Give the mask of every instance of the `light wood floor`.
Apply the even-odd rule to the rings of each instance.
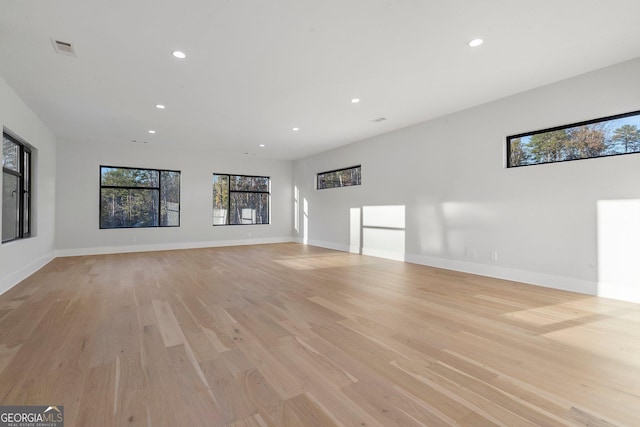
[[[462,425],[471,426],[640,425],[640,305],[620,302],[386,260],[336,252],[295,244],[271,245],[99,256],[59,258],[0,297],[0,405],[64,404],[66,426],[234,426],[417,426]]]

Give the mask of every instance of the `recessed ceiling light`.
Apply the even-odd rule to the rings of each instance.
[[[300,130],[298,127],[294,127],[293,126],[292,131],[296,132]]]
[[[166,108],[165,105],[160,104],[156,104],[155,107],[158,109],[164,109]]]
[[[157,132],[154,130],[148,130],[148,133],[150,134],[154,134]]]
[[[173,51],[172,54],[173,56],[179,59],[182,59],[186,58],[186,54],[184,52],[176,50],[177,51]]]
[[[260,144],[259,147],[265,147],[265,144]]]
[[[351,103],[359,103],[360,101],[360,99],[358,98],[353,98],[352,100],[351,98]]]
[[[479,46],[483,44],[483,40],[479,38],[477,38],[472,40],[467,44],[471,47],[475,47]]]

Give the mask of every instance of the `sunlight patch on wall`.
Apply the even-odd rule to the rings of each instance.
[[[405,205],[391,205],[389,206],[363,206],[362,211],[362,254],[403,261],[405,260]]]
[[[630,200],[602,200],[597,202],[598,228],[598,296],[611,298],[640,303],[640,199]]]
[[[303,243],[306,244],[308,243],[308,224],[309,206],[308,202],[306,198],[304,198],[303,201]]]
[[[350,252],[360,254],[361,252],[361,208],[350,208]]]
[[[297,186],[294,186],[294,228],[297,234],[298,232],[299,234],[299,190]]]

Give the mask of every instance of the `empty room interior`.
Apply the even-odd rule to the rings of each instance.
[[[32,407],[71,426],[209,426],[232,427],[323,426],[640,426],[640,4],[637,0],[516,2],[504,0],[196,1],[51,0],[46,2],[0,1],[0,124],[3,129],[0,268],[0,424]]]

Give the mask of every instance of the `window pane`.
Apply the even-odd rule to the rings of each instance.
[[[18,177],[8,173],[3,173],[2,211],[2,242],[15,239],[19,237],[19,199],[20,197],[19,192],[20,186]]]
[[[173,171],[161,171],[161,195],[160,226],[180,226],[180,173]]]
[[[317,188],[321,189],[343,187],[348,186],[361,185],[361,169],[360,166],[333,171],[320,173],[317,176]]]
[[[3,133],[2,154],[3,170],[8,172],[3,173],[2,197],[3,205],[0,215],[2,219],[2,242],[30,237],[31,223],[30,187],[31,183],[31,151],[29,147],[19,142],[7,134]]]
[[[3,167],[14,171],[19,172],[20,170],[19,149],[19,145],[10,140],[6,137],[3,136],[3,147],[2,151],[3,157]]]
[[[223,225],[228,224],[228,215],[229,193],[229,175],[221,175],[213,174],[213,225]]]
[[[269,177],[255,177],[245,176],[231,175],[231,191],[260,191],[269,192]]]
[[[162,227],[180,226],[180,171],[169,171],[163,170],[105,166],[100,166],[101,181],[100,196],[101,200],[100,219],[100,228]]]
[[[241,224],[269,224],[269,210],[268,205],[269,195],[261,193],[231,193],[230,208],[230,224],[238,225]]]
[[[235,175],[213,174],[213,225],[269,224],[269,205],[270,177]]]
[[[101,193],[101,228],[147,227],[158,226],[159,196],[159,190],[137,189],[120,189],[102,188]]]
[[[640,112],[633,112],[559,127],[515,135],[507,137],[507,167],[514,167],[609,156],[640,152]]]
[[[101,167],[101,186],[142,187],[159,188],[159,173],[157,170],[139,169],[105,167]]]
[[[31,157],[30,152],[25,149],[24,153],[23,178],[23,237],[26,237],[30,235],[30,228],[31,223],[30,218],[30,177],[31,165],[30,161]]]

